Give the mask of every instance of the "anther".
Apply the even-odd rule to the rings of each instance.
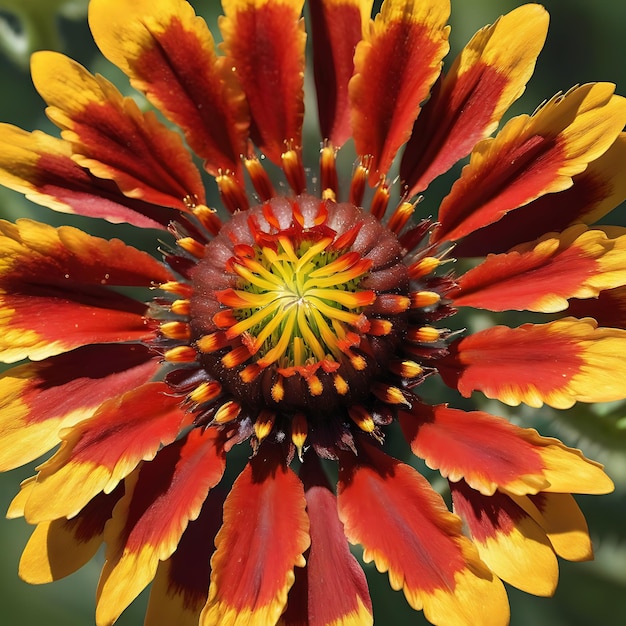
[[[192,362],[196,360],[196,350],[190,346],[177,346],[165,352],[163,356],[168,362],[177,363]]]
[[[232,421],[237,418],[241,410],[241,406],[235,401],[231,400],[223,404],[216,412],[213,419],[215,423],[222,424],[227,423]]]
[[[190,285],[176,281],[168,281],[160,284],[158,288],[169,293],[174,293],[182,296],[187,298],[192,296],[194,292],[192,287]]]
[[[366,183],[368,178],[372,160],[372,156],[366,156],[361,158],[360,162],[356,166],[353,172],[350,188],[350,192],[349,199],[350,203],[356,206],[361,206],[362,204]]]
[[[299,460],[302,461],[302,454],[308,433],[308,426],[306,418],[303,413],[296,413],[292,419],[291,428],[291,439],[297,450]]]
[[[192,212],[206,230],[213,235],[217,235],[222,227],[222,222],[217,215],[216,210],[204,205],[199,205],[194,207]]]
[[[188,395],[188,400],[198,405],[211,401],[218,397],[222,391],[222,387],[218,381],[209,381],[202,383]]]
[[[247,210],[249,206],[247,195],[243,186],[235,177],[231,171],[221,171],[215,178],[222,201],[225,206],[232,214],[239,210]]]
[[[306,190],[306,179],[301,157],[301,152],[299,148],[289,146],[287,150],[281,154],[282,169],[290,186],[296,194],[303,194]]]
[[[416,203],[402,202],[395,210],[389,219],[387,226],[389,230],[397,234],[399,234],[413,214],[415,210]]]
[[[322,198],[336,201],[338,192],[338,180],[336,166],[336,151],[330,143],[326,143],[320,153],[320,170]]]
[[[178,299],[171,303],[170,308],[171,312],[177,315],[188,316],[190,313],[190,301],[187,299]]]
[[[177,240],[177,245],[184,250],[196,258],[199,259],[203,258],[205,254],[205,246],[193,238],[191,237],[184,237]]]
[[[427,256],[414,263],[408,267],[409,277],[412,279],[418,279],[431,273],[440,265],[441,261],[437,257]]]
[[[371,214],[379,220],[381,220],[385,213],[390,199],[389,185],[383,180],[381,180],[377,187],[371,200],[370,209]]]
[[[160,331],[166,338],[177,340],[189,340],[191,332],[189,325],[183,322],[178,321],[164,322],[160,326]]]
[[[363,431],[369,433],[373,432],[376,428],[376,425],[370,413],[363,407],[359,405],[354,405],[348,408],[348,412],[350,417],[357,426]]]
[[[424,327],[410,329],[407,334],[409,340],[420,343],[433,343],[438,341],[441,336],[440,331],[436,328],[429,326],[422,326]]]
[[[266,170],[264,169],[256,155],[245,157],[244,161],[244,165],[247,171],[253,186],[261,202],[265,202],[275,196],[275,191]]]
[[[418,292],[411,293],[411,308],[422,308],[434,305],[440,302],[441,298],[440,294],[436,292],[432,291],[422,291]]]
[[[268,410],[262,410],[257,417],[254,426],[255,434],[259,442],[260,442],[268,436],[272,430],[275,422],[276,414]]]

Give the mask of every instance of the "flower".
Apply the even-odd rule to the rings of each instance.
[[[173,245],[162,244],[163,263],[127,244],[25,220],[0,225],[1,358],[16,365],[0,378],[0,469],[5,470],[30,462],[61,444],[15,498],[8,513],[36,525],[19,565],[25,581],[46,583],[78,570],[106,543],[96,611],[97,625],[109,625],[152,582],[146,624],[371,625],[372,608],[363,571],[349,550],[348,541],[363,545],[364,554],[433,624],[506,624],[509,611],[503,581],[539,596],[553,593],[558,577],[557,557],[579,561],[592,557],[587,527],[572,493],[608,493],[613,485],[598,464],[560,442],[487,413],[428,403],[419,393],[424,379],[438,377],[466,398],[476,391],[506,404],[570,408],[573,404],[626,398],[626,337],[624,309],[626,238],[618,228],[589,226],[626,198],[624,177],[626,102],[606,83],[579,86],[546,102],[531,116],[513,117],[492,137],[504,113],[525,88],[546,35],[548,16],[538,4],[521,6],[477,34],[443,75],[440,68],[448,49],[448,0],[387,0],[374,20],[366,0],[316,0],[308,3],[322,140],[318,179],[307,175],[303,150],[305,35],[302,0],[224,0],[219,49],[205,23],[184,0],[91,0],[88,19],[97,45],[182,135],[107,82],[61,54],[41,51],[32,58],[32,76],[62,137],[1,126],[0,182],[53,209],[171,232]],[[547,320],[515,327],[496,325],[471,334],[444,328],[462,308],[549,313]],[[385,433],[397,422],[412,451],[449,481],[453,511],[417,470],[385,452]],[[469,161],[439,207],[435,221],[419,217],[418,200],[433,180],[469,154]],[[351,138],[358,157],[348,185],[341,178],[337,152]],[[211,209],[192,150],[215,181],[222,205]],[[250,456],[232,484],[224,467],[239,461],[242,447]],[[465,272],[452,272],[452,250],[458,259],[482,258]],[[329,461],[339,466],[336,494],[326,470]],[[390,181],[394,162],[399,161],[399,183]]]

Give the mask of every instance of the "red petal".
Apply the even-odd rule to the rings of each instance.
[[[515,211],[508,213],[499,221],[468,234],[455,248],[455,256],[481,256],[491,252],[503,252],[520,243],[533,240],[548,232],[561,231],[570,225],[579,222],[590,224],[603,217],[626,199],[626,179],[623,175],[623,164],[626,160],[626,133],[622,133],[604,155],[591,162],[583,172],[573,177],[573,184],[569,189],[553,194],[543,196]]]
[[[179,626],[198,626],[200,613],[207,600],[211,568],[210,560],[214,550],[214,539],[222,523],[222,509],[225,495],[218,487],[210,490],[197,520],[191,521],[183,534],[173,555],[166,561],[160,563],[152,585],[146,617],[145,626],[160,626],[168,624]]]
[[[506,495],[497,492],[490,496],[484,496],[474,491],[462,482],[451,485],[454,509],[462,518],[467,526],[482,559],[496,575],[508,583],[528,593],[543,596],[550,596],[554,593],[558,580],[558,563],[553,549],[544,532],[536,522]]]
[[[374,560],[379,571],[388,571],[392,589],[403,589],[410,605],[417,610],[424,608],[425,617],[435,624],[506,624],[508,620],[508,605],[504,588],[483,565],[470,542],[462,535],[461,520],[448,511],[442,499],[414,469],[391,458],[367,443],[360,447],[358,456],[346,453],[341,459],[338,489],[339,514],[350,542],[363,544],[365,562]]]
[[[142,113],[133,98],[124,98],[113,85],[100,76],[94,77],[82,66],[61,54],[46,51],[34,54],[31,61],[31,72],[36,88],[48,104],[47,115],[63,130],[63,137],[72,143],[75,161],[99,177],[114,180],[126,195],[187,212],[190,198],[197,203],[205,203],[204,188],[200,175],[179,135],[159,122],[153,113]]]
[[[131,79],[133,86],[146,93],[149,100],[170,119],[181,127],[190,146],[206,163],[207,170],[216,176],[220,169],[240,171],[240,155],[245,152],[248,127],[247,111],[243,95],[233,76],[230,63],[216,56],[212,35],[203,19],[196,16],[190,4],[183,0],[135,0],[131,3],[121,0],[95,0],[89,3],[89,22],[95,41],[106,57],[121,68]]]
[[[312,31],[314,71],[321,133],[323,138],[329,140],[334,147],[341,147],[351,135],[348,95],[348,83],[353,74],[354,68],[353,58],[356,45],[361,40],[364,25],[369,23],[373,0],[313,0],[309,5]]]
[[[251,134],[254,141],[273,162],[281,164],[281,155],[286,149],[285,142],[293,143],[293,147],[300,148],[302,144],[301,132],[304,113],[303,86],[306,35],[303,22],[300,18],[304,0],[251,0],[245,3],[234,0],[221,0],[225,15],[219,23],[228,57],[228,64],[235,68],[249,104],[253,122]]]
[[[565,319],[541,325],[526,324],[514,329],[498,326],[481,331],[451,344],[449,354],[438,363],[438,369],[446,384],[459,390],[463,396],[469,397],[474,390],[480,390],[488,397],[516,406],[522,402],[538,408],[544,403],[557,408],[568,408],[577,401],[590,402],[614,401],[626,396],[626,364],[622,356],[626,353],[626,331],[596,327],[594,320]]]
[[[159,562],[170,558],[175,551],[189,521],[197,518],[208,493],[221,479],[225,465],[225,455],[218,441],[219,434],[213,429],[194,429],[184,438],[164,447],[152,461],[143,464],[137,474],[125,481],[126,491],[104,532],[107,544],[106,561],[99,583],[96,617],[98,623],[112,623],[155,576]]]
[[[0,326],[6,329],[0,344],[3,359],[11,362],[27,357],[38,360],[85,344],[136,340],[151,337],[154,331],[145,318],[146,306],[108,288],[104,284],[143,286],[173,278],[164,266],[148,255],[117,240],[108,241],[90,236],[77,229],[69,227],[56,228],[27,220],[18,220],[16,225],[0,222],[0,257],[2,264],[0,275],[0,298],[5,310],[0,319]]]
[[[518,8],[498,19],[494,25],[480,30],[458,56],[439,88],[431,95],[416,123],[402,159],[401,178],[409,188],[408,195],[413,195],[427,188],[431,181],[468,154],[476,143],[491,134],[512,102],[521,95],[534,69],[536,59],[544,43],[548,24],[548,14],[540,5],[530,4]]]
[[[110,518],[114,507],[123,494],[122,486],[118,486],[111,494],[102,493],[93,498],[77,516],[69,520],[64,518],[39,524],[31,536],[20,561],[19,575],[22,579],[32,584],[48,583],[60,579],[73,573],[85,565],[96,553],[103,541],[105,524]]]
[[[309,546],[309,527],[302,484],[297,477],[284,463],[281,449],[264,446],[250,461],[235,482],[224,506],[224,523],[216,539],[216,552],[212,560],[212,580],[209,592],[209,600],[201,616],[203,626],[234,626],[238,624],[263,625],[276,623],[286,605],[288,591],[294,581],[294,566],[304,567],[303,553]]]
[[[540,453],[523,435],[524,431],[505,420],[480,411],[466,412],[449,408],[445,405],[429,406],[416,403],[411,412],[400,412],[399,417],[403,432],[415,455],[423,459],[431,469],[437,469],[445,477],[454,482],[464,479],[472,488],[488,495],[493,493],[499,487],[515,493],[534,493],[548,484],[542,474],[543,464]]]
[[[34,460],[49,450],[60,442],[59,433],[61,428],[72,426],[83,419],[90,417],[98,406],[110,398],[125,393],[147,382],[155,373],[159,364],[150,351],[141,345],[111,345],[87,346],[66,354],[53,357],[41,362],[22,365],[5,372],[0,378],[0,471],[5,471]]]
[[[374,184],[387,173],[398,149],[409,138],[413,124],[420,110],[420,105],[426,98],[441,69],[442,60],[449,48],[447,40],[449,30],[446,26],[450,10],[449,3],[438,0],[406,0],[399,2],[385,2],[375,21],[365,26],[365,36],[357,47],[354,60],[355,72],[349,86],[352,127],[357,153],[362,156],[371,155],[373,159],[369,183]]]
[[[105,219],[113,223],[126,222],[142,228],[166,228],[174,216],[172,210],[126,197],[113,181],[96,178],[72,160],[72,151],[69,143],[37,131],[30,133],[10,125],[0,123],[0,183],[23,194],[32,201],[58,211]]]
[[[361,625],[373,624],[372,607],[365,575],[361,567],[350,551],[343,526],[338,516],[336,498],[329,488],[316,457],[306,459],[301,475],[305,483],[305,494],[310,525],[311,546],[307,562],[308,600],[308,626],[324,626],[331,623],[340,626]],[[317,471],[311,472],[311,464],[317,464]]]
[[[450,294],[456,306],[470,306],[494,311],[513,310],[526,310],[546,312],[556,312],[567,308],[569,297],[594,298],[603,290],[626,284],[626,238],[609,239],[604,232],[588,230],[585,225],[571,226],[560,235],[548,235],[536,242],[521,245],[509,253],[497,255],[489,255],[485,261],[462,276],[458,281],[458,288]]]
[[[526,204],[545,194],[562,191],[572,185],[572,177],[582,172],[590,162],[600,157],[613,143],[626,122],[626,100],[613,95],[614,85],[599,83],[575,88],[563,96],[553,98],[532,116],[521,116],[511,119],[493,139],[486,139],[479,143],[473,151],[469,163],[447,197],[442,202],[439,214],[440,225],[433,235],[435,241],[456,240],[503,217],[508,212]]]
[[[28,521],[32,523],[75,515],[96,495],[102,491],[108,493],[143,460],[153,459],[161,446],[171,443],[176,437],[187,416],[180,408],[180,399],[171,396],[165,383],[156,382],[146,384],[132,391],[104,403],[93,417],[80,423],[62,435],[63,444],[58,452],[40,468],[38,479],[26,503],[25,514]]]

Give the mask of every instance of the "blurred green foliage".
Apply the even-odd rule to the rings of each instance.
[[[563,626],[618,625],[626,623],[626,409],[623,403],[590,407],[579,405],[570,411],[514,409],[476,398],[474,405],[504,416],[524,426],[536,427],[544,434],[555,434],[571,445],[581,446],[589,456],[605,463],[617,486],[614,495],[580,498],[597,549],[595,562],[578,564],[562,563],[560,584],[554,599],[534,598],[511,589],[512,626]],[[126,92],[130,90],[123,76],[100,56],[90,37],[86,21],[86,0],[0,0],[0,119],[30,130],[38,128],[56,132],[44,116],[44,105],[31,84],[27,69],[27,58],[34,49],[61,49],[92,70],[103,73]],[[548,39],[525,95],[513,106],[512,113],[531,112],[547,97],[581,83],[598,80],[616,82],[618,93],[626,94],[626,41],[622,32],[626,19],[626,3],[579,0],[545,0],[552,17]],[[17,578],[17,566],[30,529],[21,521],[2,521],[0,528],[0,621],[3,626],[85,626],[93,623],[95,592],[102,556],[68,579],[43,588],[30,587]],[[117,236],[154,252],[154,233],[140,233],[130,227],[101,224],[48,211],[7,190],[0,189],[0,216],[11,220],[24,215],[56,224],[71,223],[104,237]],[[477,29],[520,4],[512,0],[452,0],[452,58]],[[391,591],[386,578],[371,565],[365,567],[370,578],[376,625],[425,624],[423,617],[410,609],[400,593]],[[33,473],[32,465],[0,476],[0,508],[5,511],[21,480]],[[119,626],[137,626],[143,622],[146,593],[119,619]],[[220,4],[213,0],[195,0],[191,2],[213,28]],[[468,409],[473,406],[435,388],[423,391],[439,401],[446,400]],[[318,146],[313,100],[309,100],[308,130],[312,146]],[[399,457],[411,462],[407,449],[393,436],[389,438]],[[626,226],[626,212],[622,206],[606,221]],[[483,318],[475,316],[461,321],[471,329],[485,323]],[[448,181],[440,189],[434,185],[434,204]]]

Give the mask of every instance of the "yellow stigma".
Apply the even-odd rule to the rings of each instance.
[[[303,367],[314,363],[338,361],[350,342],[350,327],[359,328],[367,323],[361,309],[375,301],[376,295],[372,290],[359,290],[359,284],[370,268],[372,262],[353,252],[332,250],[333,237],[325,237],[294,242],[289,236],[281,235],[272,244],[249,246],[230,261],[230,268],[239,278],[237,288],[224,290],[218,294],[218,301],[232,310],[232,323],[224,330],[229,338],[240,336],[250,354],[255,356],[257,365],[263,368],[275,363],[280,368]]]

